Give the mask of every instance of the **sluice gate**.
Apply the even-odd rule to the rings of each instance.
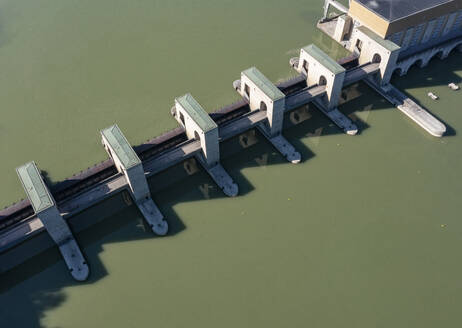
[[[363,80],[373,89],[431,134],[440,137],[445,133],[445,126],[425,110],[403,94],[389,83],[392,73],[410,60],[400,58],[400,47],[389,40],[382,39],[365,26],[349,27],[348,19],[340,15],[334,38],[350,36],[347,45],[354,55],[337,63],[313,44],[300,49],[300,56],[290,60],[290,65],[300,74],[294,79],[276,86],[257,69],[253,67],[241,72],[240,79],[234,82],[233,86],[243,99],[237,103],[209,115],[189,93],[176,99],[171,112],[181,127],[133,148],[116,125],[101,131],[102,144],[109,155],[109,159],[57,185],[49,190],[34,162],[16,169],[29,198],[0,211],[0,259],[15,247],[46,230],[59,249],[71,273],[76,280],[85,280],[90,270],[66,221],[71,217],[121,191],[127,191],[155,234],[164,235],[168,232],[167,220],[153,201],[146,179],[190,158],[195,158],[226,195],[235,197],[238,193],[238,186],[220,163],[220,143],[255,128],[290,162],[297,163],[301,160],[300,153],[283,137],[283,126],[284,114],[309,103],[313,104],[345,133],[353,135],[359,131],[356,125],[337,108],[342,89],[352,84]],[[326,1],[324,24],[332,24],[326,17],[329,6],[345,11],[344,7],[335,1]],[[462,40],[450,40],[448,44],[439,44],[438,49],[452,49],[461,45]],[[11,264],[1,261],[0,271],[4,272],[18,264],[18,260]],[[422,54],[426,56],[438,50],[425,49]],[[45,209],[40,207],[42,203],[48,204]],[[417,58],[420,54],[412,54]]]

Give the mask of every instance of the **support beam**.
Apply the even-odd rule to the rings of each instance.
[[[117,125],[114,125],[101,131],[102,142],[105,149],[112,158],[118,171],[123,174],[127,181],[132,195],[138,208],[154,232],[159,235],[165,235],[168,231],[168,225],[159,209],[152,199],[142,163],[137,155]]]
[[[42,222],[50,236],[57,245],[73,278],[78,281],[82,281],[86,280],[89,274],[89,268],[71,231],[65,220],[62,217],[58,209],[55,201],[42,178],[38,169],[34,162],[30,162],[16,169],[17,173],[36,215]]]
[[[175,99],[175,105],[172,109],[172,114],[175,118],[185,129],[188,139],[193,140],[200,140],[201,152],[196,154],[195,156],[214,181],[222,190],[227,196],[236,196],[238,193],[238,186],[233,180],[220,163],[219,133],[217,124],[212,120],[208,114],[202,107],[189,93],[185,95]]]
[[[369,63],[379,63],[379,71],[375,77],[375,78],[381,85],[385,85],[390,81],[392,74],[396,67],[396,65],[401,48],[390,40],[384,39],[369,29],[365,26],[354,27],[350,41],[350,51],[359,53],[359,57],[358,59],[360,66]]]
[[[266,113],[266,120],[257,126],[259,130],[282,155],[290,162],[295,163],[299,163],[301,159],[301,155],[295,149],[282,135],[282,130],[286,103],[285,105],[286,96],[267,78],[256,68],[253,67],[246,70],[241,73],[241,79],[233,84],[240,94],[249,104],[251,111],[261,111]]]

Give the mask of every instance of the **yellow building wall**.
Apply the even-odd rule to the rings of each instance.
[[[462,9],[462,0],[454,0],[416,13],[392,22],[388,21],[367,8],[355,0],[351,0],[348,15],[370,29],[383,38],[385,38],[394,33],[406,30],[406,29],[445,15],[455,12]]]
[[[357,20],[374,32],[383,38],[386,37],[389,26],[389,22],[355,1],[351,1],[349,10],[348,15],[352,17],[355,20]]]

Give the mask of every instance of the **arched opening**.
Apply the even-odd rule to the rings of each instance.
[[[358,52],[360,53],[362,49],[362,44],[363,46],[362,40],[358,39],[356,41],[355,47],[357,51]]]
[[[393,72],[393,76],[401,76],[403,72],[401,68],[400,67],[396,68]]]
[[[185,125],[185,121],[184,116],[182,112],[180,112],[180,119],[183,125]]]
[[[198,132],[196,131],[194,131],[194,139],[196,140],[200,140],[200,137]]]
[[[417,60],[409,66],[408,72],[410,70],[412,70],[416,68],[416,67],[421,68],[422,68],[424,64],[422,59],[419,59]]]
[[[432,59],[435,58],[439,58],[440,60],[444,58],[444,51],[440,50],[442,51],[437,52],[432,58]]]
[[[319,83],[317,84],[322,85],[326,85],[327,83],[327,78],[326,80],[325,76],[321,75],[319,79]]]
[[[245,84],[244,89],[245,95],[246,95],[249,100],[250,98],[250,89],[249,85]]]
[[[265,102],[263,101],[261,101],[260,106],[260,110],[265,111],[267,110],[267,106]]]
[[[392,78],[391,79],[393,80],[398,77],[402,76],[403,72],[402,68],[399,67],[395,69],[392,74]]]
[[[462,43],[460,44],[456,44],[453,48],[452,47],[448,53],[448,56],[452,55],[455,51],[457,51],[462,52]]]
[[[307,60],[303,60],[303,63],[302,68],[305,75],[307,75],[308,74],[309,64]]]
[[[381,57],[380,55],[376,53],[376,55],[375,53],[372,59],[372,63],[380,63],[381,61]]]

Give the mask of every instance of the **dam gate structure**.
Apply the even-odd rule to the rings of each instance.
[[[219,133],[217,124],[211,119],[209,115],[195,99],[189,94],[175,99],[175,106],[172,110],[172,114],[183,127],[189,140],[195,140],[200,142],[201,151],[195,155],[198,160],[217,185],[221,188],[226,195],[235,197],[238,193],[238,187],[220,163]]]
[[[142,163],[138,156],[133,149],[117,125],[114,125],[101,131],[102,142],[105,149],[114,162],[116,169],[126,178],[129,188],[131,194],[134,199],[137,206],[154,232],[159,235],[165,235],[168,230],[168,225],[159,209],[152,199]]]
[[[283,118],[302,106],[312,104],[347,134],[354,135],[359,130],[338,108],[342,89],[362,80],[431,135],[441,138],[447,130],[444,124],[390,83],[393,72],[405,74],[412,65],[425,66],[434,55],[444,59],[452,50],[462,51],[462,3],[458,0],[444,2],[437,0],[424,1],[410,0],[419,10],[412,12],[391,11],[393,15],[370,6],[370,0],[349,0],[349,9],[335,1],[326,0],[324,17],[318,24],[319,28],[353,53],[351,57],[336,62],[314,44],[301,48],[299,57],[290,59],[290,65],[299,73],[296,77],[276,85],[254,67],[241,72],[240,79],[233,83],[233,87],[241,95],[242,100],[209,114],[189,93],[175,99],[171,113],[178,122],[179,127],[133,148],[116,124],[99,132],[101,139],[110,159],[53,186],[47,187],[34,162],[29,163],[16,170],[29,198],[0,211],[0,272],[5,272],[50,247],[58,247],[73,277],[80,281],[87,279],[89,269],[69,227],[76,233],[103,218],[92,218],[86,223],[72,221],[77,214],[121,192],[129,194],[155,233],[159,235],[167,234],[169,225],[152,198],[147,179],[175,165],[195,158],[226,195],[237,196],[238,186],[221,164],[220,145],[225,141],[256,128],[289,162],[297,163],[302,160],[300,153],[283,137],[284,127],[292,122],[285,122]],[[329,18],[328,11],[332,7],[340,11],[339,15]],[[28,253],[26,247],[34,247],[33,251]]]
[[[232,83],[239,93],[248,103],[251,111],[259,111],[266,114],[266,120],[256,126],[263,135],[288,161],[295,164],[300,162],[301,156],[289,142],[282,136],[282,132],[285,108],[286,108],[285,102],[286,96],[265,76],[256,68],[253,67],[241,72],[241,79]]]
[[[35,213],[47,231],[50,236],[56,244],[73,278],[78,281],[85,281],[89,274],[89,268],[69,227],[58,211],[56,203],[53,197],[49,191],[34,162],[30,162],[21,166],[16,169],[17,173]]]

